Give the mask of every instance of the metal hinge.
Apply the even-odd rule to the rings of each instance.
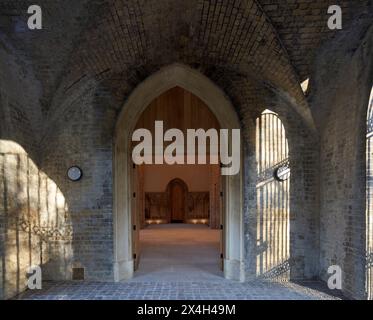
[[[220,192],[220,196],[223,197],[224,193],[223,195],[223,192]]]
[[[136,227],[137,229],[136,225],[133,225],[133,230],[136,231]]]
[[[220,228],[221,231],[222,229],[223,231],[224,227],[221,223]]]
[[[137,257],[136,253],[133,254],[133,259],[136,259]]]
[[[136,192],[134,192],[133,195],[134,198],[136,198]]]
[[[225,258],[224,257],[223,253],[221,253],[220,256],[221,259]]]

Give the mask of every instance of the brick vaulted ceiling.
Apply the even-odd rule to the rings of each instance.
[[[298,112],[309,121],[310,115],[307,103],[300,88],[300,82],[310,76],[313,62],[319,47],[336,32],[327,29],[328,5],[337,4],[342,5],[345,28],[357,19],[369,19],[369,15],[373,10],[373,0],[347,1],[325,0],[124,0],[46,0],[31,1],[0,0],[0,42],[7,42],[22,62],[30,67],[43,88],[40,99],[43,117],[49,117],[59,105],[54,101],[59,92],[65,93],[76,84],[87,79],[92,79],[105,85],[119,100],[123,100],[137,84],[164,65],[176,62],[184,63],[198,69],[220,85],[235,100],[253,100],[255,94],[265,85],[277,88],[287,93],[297,101]],[[28,6],[36,3],[43,8],[43,31],[29,31],[26,26]],[[243,87],[239,94],[233,87]]]

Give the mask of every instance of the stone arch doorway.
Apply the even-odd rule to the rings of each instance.
[[[186,183],[182,179],[176,178],[169,182],[167,187],[167,191],[169,207],[169,221],[172,223],[184,223],[187,208],[187,201],[188,187]]]
[[[133,195],[136,187],[132,178],[133,165],[131,159],[131,136],[136,124],[142,113],[155,98],[173,87],[178,86],[187,90],[200,98],[210,109],[219,121],[221,128],[230,129],[239,129],[240,125],[238,117],[232,105],[225,95],[218,87],[202,74],[184,65],[176,64],[164,68],[141,83],[133,92],[124,105],[116,126],[114,148],[114,273],[115,281],[132,278],[135,270],[136,252],[136,237],[133,230],[138,230],[133,215]],[[244,281],[244,261],[242,202],[242,169],[239,174],[232,176],[223,176],[222,181],[223,198],[222,205],[223,219],[222,223],[223,231],[223,251],[224,276],[229,279]]]

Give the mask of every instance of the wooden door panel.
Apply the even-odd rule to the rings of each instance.
[[[185,197],[183,189],[181,185],[177,183],[175,183],[172,187],[172,198],[171,196],[172,202],[171,201],[172,211],[172,220],[175,221],[183,221],[185,212],[184,206],[185,208],[184,197]]]
[[[169,218],[170,222],[185,222],[186,216],[186,209],[188,193],[188,189],[186,184],[180,179],[175,179],[168,184],[167,191],[168,196],[169,214]]]

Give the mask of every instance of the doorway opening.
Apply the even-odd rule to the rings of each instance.
[[[147,79],[135,89],[125,104],[118,120],[115,137],[114,160],[114,273],[116,281],[132,278],[142,258],[140,236],[141,228],[151,225],[146,222],[146,196],[145,191],[146,172],[151,165],[134,165],[132,158],[132,152],[133,148],[132,135],[138,125],[141,128],[147,128],[146,123],[151,123],[149,130],[154,130],[154,113],[161,112],[157,120],[163,120],[167,128],[167,122],[176,122],[170,128],[190,129],[190,123],[195,122],[202,127],[197,121],[208,122],[207,129],[215,127],[209,123],[213,118],[217,126],[230,130],[240,128],[238,117],[232,105],[221,90],[217,87],[207,78],[195,70],[180,64],[174,64],[161,70]],[[224,270],[224,276],[229,279],[243,281],[245,276],[244,263],[242,205],[242,170],[237,174],[229,176],[220,176],[221,169],[218,163],[214,172],[218,172],[214,179],[219,179],[219,183],[213,184],[208,180],[211,190],[194,190],[187,178],[179,175],[167,180],[163,174],[159,174],[159,178],[151,178],[151,182],[163,182],[164,186],[161,191],[167,199],[167,185],[174,179],[182,179],[188,187],[188,198],[191,193],[198,192],[209,192],[209,209],[211,214],[211,204],[216,207],[213,212],[220,212],[219,219],[214,215],[210,214],[205,226],[200,220],[188,225],[210,229],[213,224],[219,228],[211,228],[218,231],[220,235],[221,256],[217,257]],[[171,105],[166,113],[162,114],[162,106],[159,102],[161,95],[166,103],[175,92],[184,93],[176,98],[177,103],[184,106],[188,104],[189,108],[175,108]],[[170,214],[169,206],[166,201],[167,209],[160,210],[163,206],[159,204],[160,214]],[[197,184],[206,181],[200,176],[192,180]],[[189,198],[186,207],[184,214],[189,214]],[[219,194],[219,205],[210,197],[217,197]],[[177,165],[170,165],[167,171],[171,168],[178,170]],[[155,221],[155,225],[163,226],[162,221]],[[173,191],[180,195],[182,191]],[[200,102],[205,105],[201,108]],[[180,200],[179,206],[184,203]],[[162,204],[161,197],[158,201]]]
[[[143,274],[145,270],[152,273],[152,266],[162,270],[169,270],[171,265],[175,273],[186,268],[191,272],[197,273],[197,278],[209,271],[213,274],[218,274],[219,268],[223,268],[223,259],[224,255],[221,223],[222,219],[222,207],[220,203],[222,198],[220,164],[210,164],[207,160],[205,164],[151,164],[133,165],[133,182],[136,188],[133,198],[133,219],[139,228],[134,228],[133,240],[135,247],[135,270]],[[162,121],[165,130],[176,129],[186,135],[189,129],[195,130],[202,129],[206,132],[211,129],[220,130],[219,122],[204,102],[194,95],[181,87],[177,86],[168,90],[153,100],[141,115],[134,130],[142,129],[154,134],[156,121]],[[155,138],[152,149],[155,160],[158,156]],[[211,158],[210,151],[207,147],[207,158]],[[139,143],[133,142],[134,150]],[[170,142],[161,147],[166,149]],[[158,150],[162,155],[163,150]]]

